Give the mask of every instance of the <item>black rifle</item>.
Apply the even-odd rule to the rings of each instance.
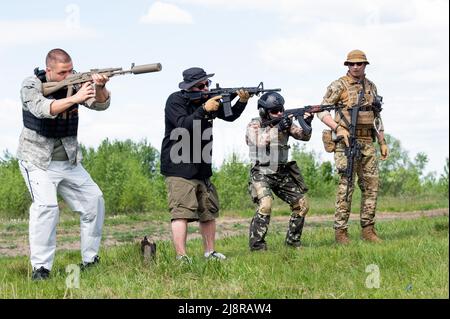
[[[296,119],[306,135],[310,134],[312,130],[311,126],[305,121],[304,116],[305,113],[309,113],[311,114],[315,113],[319,113],[323,111],[329,111],[339,109],[343,107],[343,105],[310,105],[299,108],[283,110],[283,116],[279,118],[277,118],[263,122],[263,126],[267,126],[271,124],[275,124],[281,121],[282,118],[285,117]]]
[[[349,202],[349,190],[353,183],[353,173],[355,162],[360,156],[361,154],[360,146],[356,138],[356,129],[357,119],[360,107],[359,102],[358,105],[354,106],[350,109],[351,118],[351,122],[349,128],[350,135],[349,138],[349,147],[345,147],[345,154],[347,158],[347,165],[344,174],[347,178],[346,201]]]
[[[223,106],[225,118],[233,115],[231,104],[231,102],[237,95],[236,91],[241,90],[248,91],[249,94],[258,96],[259,94],[269,92],[277,92],[282,90],[280,88],[274,89],[264,89],[263,82],[259,82],[261,83],[256,87],[249,87],[227,88],[221,88],[217,82],[216,84],[216,88],[211,89],[208,91],[192,92],[190,91],[186,92],[191,100],[209,99],[215,96],[222,96],[221,103]]]
[[[358,115],[360,110],[361,104],[364,98],[365,87],[364,86],[364,82],[362,82],[362,90],[359,92],[357,105],[352,106],[349,110],[351,123],[347,121],[341,111],[340,114],[341,118],[347,125],[350,133],[349,140],[349,146],[345,148],[345,154],[347,158],[347,165],[344,174],[347,178],[346,201],[349,202],[349,191],[353,184],[353,173],[355,161],[359,159],[361,155],[361,149],[360,145],[357,140],[356,135],[356,130]],[[381,102],[379,107],[381,112]]]

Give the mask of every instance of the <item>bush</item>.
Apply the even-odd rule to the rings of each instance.
[[[304,145],[301,146],[297,143],[293,145],[292,155],[292,159],[296,161],[304,178],[305,182],[309,189],[308,195],[312,197],[321,197],[334,196],[336,189],[338,178],[338,176],[334,174],[333,165],[328,161],[320,163],[317,154],[313,151],[307,152]]]
[[[0,217],[5,218],[23,218],[27,216],[29,207],[31,203],[31,197],[29,193],[19,169],[17,160],[15,159],[6,151],[4,154],[4,159],[0,160]]]
[[[94,180],[99,186],[104,194],[107,213],[116,213],[139,212],[151,210],[160,210],[164,208],[166,204],[164,182],[159,174],[156,170],[159,162],[159,152],[145,141],[139,143],[135,143],[130,140],[110,142],[107,138],[101,144],[97,150],[82,148],[83,154],[83,164]]]
[[[224,161],[220,169],[215,171],[211,179],[217,189],[219,195],[220,205],[222,209],[237,209],[252,208],[253,204],[250,196],[248,192],[249,173],[250,165],[242,162],[237,155],[233,153],[228,159]]]

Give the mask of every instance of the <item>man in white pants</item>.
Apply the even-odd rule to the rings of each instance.
[[[110,94],[105,87],[108,77],[97,74],[92,75],[93,83],[86,83],[78,88],[73,96],[67,97],[67,89],[62,89],[48,96],[43,95],[42,84],[46,82],[59,82],[74,73],[71,57],[63,49],[53,49],[46,56],[46,70],[35,69],[35,75],[24,80],[21,90],[22,109],[24,126],[20,138],[18,152],[19,166],[32,199],[29,215],[29,235],[31,264],[33,268],[32,279],[37,280],[47,279],[52,268],[56,247],[56,225],[59,219],[59,211],[57,199],[58,192],[71,209],[80,213],[82,268],[99,263],[98,252],[100,245],[104,215],[104,202],[102,192],[81,164],[81,152],[77,140],[78,118],[78,108],[80,104],[95,110],[106,110],[110,104]],[[85,103],[90,99],[95,99],[94,103]]]

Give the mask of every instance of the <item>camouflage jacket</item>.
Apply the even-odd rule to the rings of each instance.
[[[336,104],[339,102],[345,105],[345,109],[349,108],[358,103],[358,94],[362,89],[362,85],[356,80],[348,74],[333,82],[328,86],[327,91],[323,99],[322,104],[327,105]],[[368,106],[372,105],[377,94],[377,89],[374,83],[365,77],[364,82],[365,93],[364,91],[364,98],[361,104],[363,106]],[[318,117],[321,121],[326,115],[330,115],[330,111],[324,111],[317,114]],[[335,116],[336,122],[339,122],[339,118]]]
[[[311,135],[306,135],[301,128],[294,124],[292,124],[289,132],[279,132],[277,125],[275,127],[270,126],[262,127],[262,122],[261,118],[255,118],[247,125],[246,138],[246,142],[250,149],[250,159],[253,165],[268,165],[276,167],[280,164],[285,164],[288,160],[288,152],[289,148],[288,141],[289,137],[291,136],[298,140],[308,141],[311,137]]]
[[[40,168],[46,170],[50,163],[55,143],[57,139],[43,136],[34,131],[24,127],[21,132],[17,154],[18,159],[30,162]],[[32,76],[25,79],[22,85],[21,92],[22,109],[30,112],[35,116],[39,118],[56,118],[56,115],[50,115],[50,105],[55,100],[44,97],[42,93],[42,82],[36,76]],[[80,149],[78,145],[77,136],[70,136],[61,138],[63,146],[72,165],[75,165],[81,161],[82,157]],[[90,108],[96,110],[104,110],[108,108],[110,104],[110,94],[108,100],[103,103],[94,103]]]

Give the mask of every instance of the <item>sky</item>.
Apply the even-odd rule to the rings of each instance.
[[[328,85],[346,73],[343,63],[349,50],[358,49],[365,51],[370,64],[366,69],[367,77],[375,83],[384,100],[382,115],[386,132],[399,140],[412,159],[420,152],[426,153],[429,161],[425,171],[442,173],[449,150],[449,4],[446,0],[348,0],[336,1],[314,0],[174,0],[152,1],[26,1],[4,2],[0,3],[0,63],[3,75],[0,80],[0,155],[6,150],[15,155],[22,124],[19,91],[24,78],[32,75],[35,67],[44,68],[46,52],[54,48],[62,48],[71,54],[75,70],[82,72],[95,68],[118,67],[129,68],[131,64],[162,63],[162,72],[114,77],[107,83],[112,99],[111,107],[103,113],[81,108],[78,140],[86,146],[97,147],[104,138],[140,141],[145,139],[159,151],[164,131],[164,108],[167,97],[177,89],[184,69],[195,66],[204,68],[208,73],[216,73],[212,80],[224,87],[256,86],[262,81],[266,88],[281,88],[288,109],[320,103]],[[233,151],[248,161],[248,149],[245,143],[245,129],[249,121],[257,115],[257,97],[253,97],[240,118],[231,123],[218,120],[214,123],[213,163],[218,167]],[[324,152],[320,134],[326,125],[314,119],[312,140],[304,144],[307,150],[314,150],[321,160],[332,160],[332,155]]]

